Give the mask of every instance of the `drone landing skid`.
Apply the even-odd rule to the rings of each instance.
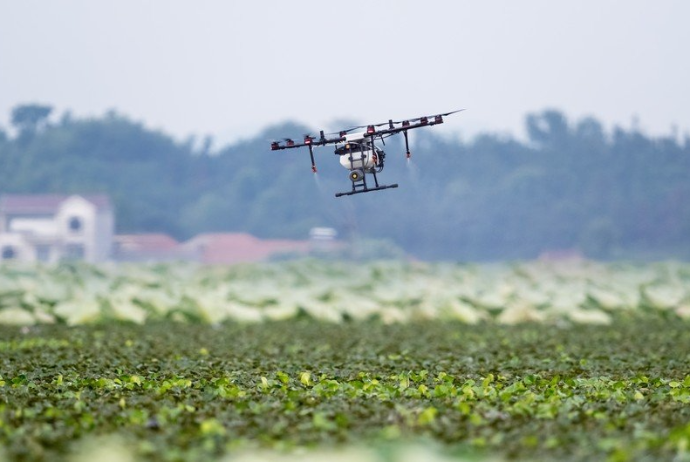
[[[387,185],[377,186],[372,188],[360,189],[353,189],[353,191],[336,193],[334,197],[348,196],[356,194],[369,192],[387,189],[392,188],[398,188],[398,184]]]
[[[356,194],[369,192],[393,188],[397,188],[399,184],[385,185],[379,185],[375,170],[368,171],[352,168],[350,172],[349,177],[352,182],[352,191],[336,193],[334,197],[348,196]],[[367,184],[366,178],[369,173],[373,178],[375,186],[370,188]],[[352,166],[352,157],[350,157],[350,162]]]

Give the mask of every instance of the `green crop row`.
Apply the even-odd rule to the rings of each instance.
[[[619,321],[613,326],[544,327],[536,324],[513,326],[436,321],[388,325],[378,322],[321,323],[305,319],[257,324],[225,323],[217,326],[163,322],[143,325],[120,324],[77,326],[0,327],[0,445],[11,460],[53,460],[91,454],[98,440],[127,460],[261,460],[255,451],[273,451],[266,458],[295,458],[297,454],[352,457],[356,460],[405,460],[407,446],[435,448],[423,456],[440,460],[503,458],[507,459],[624,460],[687,460],[690,456],[690,340],[685,325],[671,320]]]

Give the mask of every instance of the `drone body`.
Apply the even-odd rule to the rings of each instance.
[[[374,144],[377,139],[385,144],[384,139],[399,133],[403,133],[405,141],[406,157],[410,158],[408,131],[412,129],[431,126],[443,123],[443,117],[463,110],[459,110],[431,116],[427,116],[395,122],[391,119],[385,123],[354,127],[335,134],[329,138],[322,130],[318,139],[305,134],[303,143],[296,143],[291,139],[287,138],[284,145],[275,141],[271,143],[271,149],[275,150],[308,147],[310,155],[313,173],[317,172],[314,157],[314,147],[324,146],[332,144],[336,145],[335,153],[339,158],[340,164],[349,171],[349,178],[352,184],[352,190],[334,194],[338,197],[398,187],[398,184],[380,185],[377,176],[384,168],[385,152]],[[367,183],[367,174],[373,178],[373,185]],[[353,132],[363,128],[367,129],[362,132]],[[383,125],[388,127],[380,129]]]

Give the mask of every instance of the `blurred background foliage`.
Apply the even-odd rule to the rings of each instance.
[[[289,136],[299,139],[315,129],[292,123],[269,127],[254,137],[216,148],[212,138],[177,140],[114,111],[97,118],[74,118],[69,112],[53,121],[51,106],[21,105],[11,113],[12,128],[0,131],[0,193],[109,193],[116,207],[117,232],[165,232],[181,240],[208,231],[246,231],[265,238],[306,238],[312,226],[332,226],[345,238],[384,239],[419,258],[465,260],[530,259],[549,251],[574,251],[597,259],[690,259],[690,139],[679,140],[677,136],[652,137],[635,128],[605,130],[601,123],[592,117],[572,121],[555,109],[525,116],[527,140],[487,132],[469,139],[442,137],[444,130],[420,130],[413,133],[413,158],[406,164],[400,140],[391,139],[386,143],[387,168],[380,176],[381,183],[400,183],[400,189],[337,199],[332,194],[351,188],[345,171],[334,158],[332,148],[317,148],[318,177],[312,177],[307,151],[269,151],[269,141]]]

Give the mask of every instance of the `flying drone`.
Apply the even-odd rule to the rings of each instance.
[[[312,172],[317,173],[314,157],[314,148],[333,144],[336,145],[334,153],[339,157],[340,164],[349,171],[348,176],[352,184],[351,191],[335,193],[336,197],[346,196],[398,187],[398,184],[380,185],[377,176],[384,168],[385,152],[374,144],[379,139],[385,146],[385,139],[399,133],[403,133],[405,142],[406,156],[409,160],[411,155],[409,147],[408,130],[440,124],[444,122],[443,117],[462,111],[462,109],[445,113],[397,121],[391,119],[387,122],[377,124],[356,126],[336,133],[326,134],[320,130],[319,139],[307,134],[302,143],[296,143],[293,139],[285,138],[284,143],[273,141],[271,145],[271,150],[277,150],[308,147],[311,160]],[[367,174],[373,178],[374,185],[370,186],[367,182]],[[354,131],[364,129],[364,131]]]

